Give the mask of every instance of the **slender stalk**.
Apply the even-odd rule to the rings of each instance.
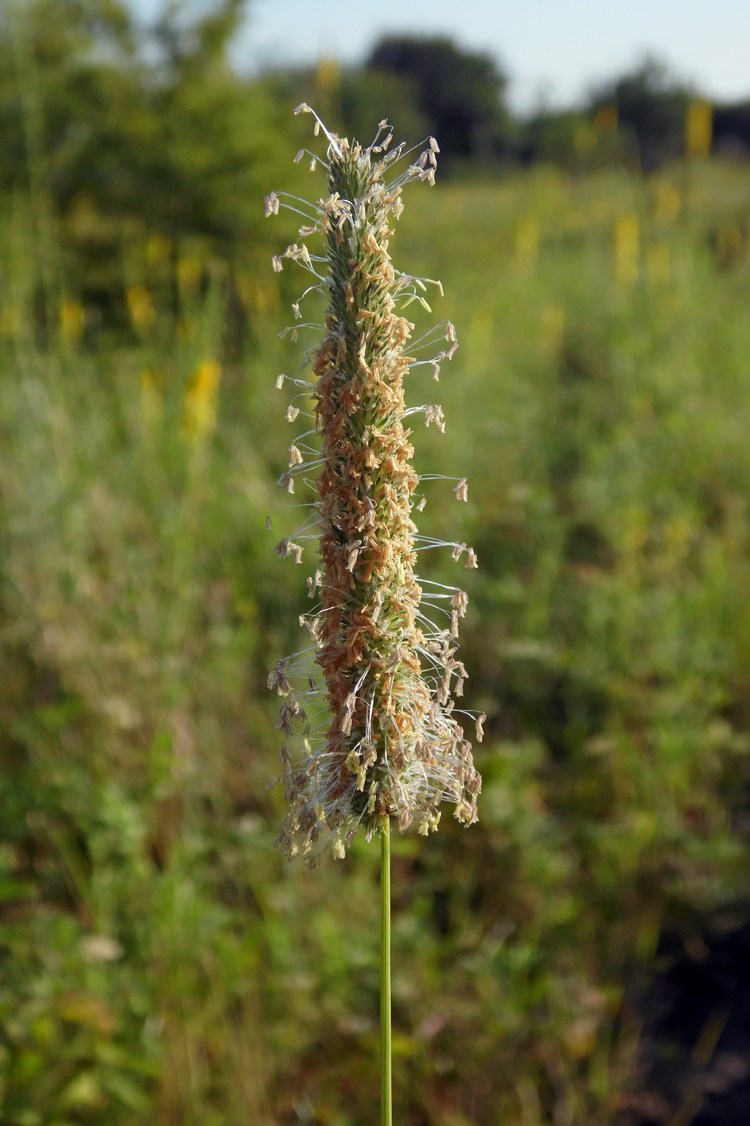
[[[381,938],[380,961],[380,1033],[381,1055],[380,1061],[381,1075],[381,1126],[392,1126],[392,1036],[391,1013],[391,929],[390,906],[390,818],[385,815],[382,819],[381,836]]]
[[[302,562],[303,542],[319,531],[318,568],[306,583],[315,608],[299,618],[314,644],[278,662],[267,681],[282,696],[278,727],[289,738],[282,750],[285,791],[290,809],[277,841],[290,858],[301,854],[313,868],[326,850],[341,860],[357,831],[381,838],[380,1052],[381,1126],[392,1126],[390,851],[391,817],[401,833],[414,824],[424,836],[438,828],[442,800],[454,802],[456,819],[467,825],[476,821],[481,779],[474,767],[470,744],[453,710],[468,674],[458,654],[458,621],[465,614],[469,596],[459,588],[430,584],[426,595],[415,569],[419,550],[444,545],[471,570],[477,566],[476,552],[468,545],[420,536],[413,517],[426,503],[412,459],[410,416],[424,412],[426,424],[445,429],[439,403],[407,408],[403,383],[411,368],[428,362],[437,380],[441,361],[452,358],[458,343],[453,325],[448,321],[409,344],[414,325],[398,312],[415,300],[431,311],[421,293],[429,281],[396,271],[389,254],[390,238],[402,207],[401,186],[414,179],[433,184],[438,144],[430,137],[423,153],[398,175],[397,163],[410,155],[401,144],[388,153],[393,133],[385,120],[368,148],[331,133],[305,102],[294,113],[313,113],[316,133],[327,137],[328,196],[309,207],[297,198],[271,192],[264,201],[265,215],[276,215],[283,204],[312,221],[298,228],[300,237],[323,236],[326,254],[310,253],[306,243],[294,243],[272,261],[275,272],[283,270],[283,258],[297,263],[315,278],[292,308],[296,322],[301,319],[300,302],[313,290],[328,298],[322,342],[305,353],[314,378],[307,380],[280,373],[275,385],[295,388],[286,418],[293,422],[302,411],[297,402],[313,398],[313,423],[290,446],[288,465],[278,484],[294,494],[297,479],[317,495],[294,539],[285,535],[273,550]],[[459,478],[452,491],[460,502],[468,499],[466,478]],[[447,345],[429,359],[415,358],[442,338]],[[298,330],[317,327],[306,322],[284,329],[296,340]],[[424,611],[430,604],[442,612],[436,622]],[[481,741],[484,715],[477,715],[477,741]],[[324,688],[326,709],[317,704]]]

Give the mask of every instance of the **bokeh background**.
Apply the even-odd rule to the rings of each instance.
[[[291,109],[306,99],[338,130],[368,139],[383,116],[410,142],[434,132],[442,146],[438,187],[411,186],[392,252],[400,269],[444,281],[436,318],[455,322],[462,346],[438,385],[449,428],[416,433],[418,470],[470,477],[469,505],[428,504],[423,530],[476,545],[479,572],[430,554],[428,576],[467,584],[472,601],[463,632],[467,706],[487,712],[480,823],[467,832],[445,817],[438,836],[394,842],[394,992],[396,1120],[405,1126],[738,1126],[750,1120],[749,897],[748,893],[750,680],[749,372],[750,100],[722,98],[647,56],[581,90],[577,100],[516,104],[500,57],[425,27],[381,34],[358,59],[346,53],[346,9],[328,32],[309,4],[309,29],[290,26],[289,61],[247,58],[254,3],[128,5],[122,0],[6,0],[0,15],[0,1122],[10,1125],[363,1126],[378,1120],[378,848],[363,844],[311,874],[272,848],[282,814],[275,702],[264,687],[269,666],[299,645],[305,571],[273,556],[272,545],[299,522],[276,482],[293,436],[274,377],[299,366],[302,350],[280,335],[304,279],[269,262],[297,234],[292,215],[264,221],[262,198],[272,188],[320,196],[325,183],[291,159],[311,133]],[[308,29],[315,61],[296,58],[292,45]],[[435,392],[415,371],[412,402]]]

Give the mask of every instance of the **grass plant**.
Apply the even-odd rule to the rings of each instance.
[[[417,835],[392,833],[393,1120],[442,1126],[530,1126],[627,1121],[628,1094],[637,1087],[642,988],[665,933],[694,950],[706,918],[728,925],[745,912],[750,658],[748,475],[747,169],[739,163],[695,161],[685,197],[681,167],[650,177],[534,169],[492,182],[454,181],[422,193],[392,240],[393,257],[445,282],[441,313],[464,330],[441,395],[449,426],[421,431],[414,472],[469,475],[467,504],[429,503],[419,517],[421,534],[475,545],[482,567],[463,573],[471,601],[461,634],[473,703],[487,712],[480,822],[467,835],[449,818],[426,850]],[[268,370],[294,372],[300,346],[270,330],[296,293],[291,271],[268,272],[257,244],[230,265],[198,239],[187,247],[144,229],[109,239],[108,278],[120,277],[122,299],[109,320],[66,254],[68,231],[58,217],[41,240],[32,198],[0,199],[0,643],[4,672],[0,685],[0,1118],[11,1123],[169,1123],[356,1126],[371,1119],[377,1083],[379,855],[356,836],[341,863],[320,865],[315,880],[272,847],[287,805],[281,788],[265,789],[277,754],[276,709],[264,688],[269,655],[298,648],[297,615],[311,611],[295,566],[281,568],[269,549],[264,516],[280,506],[270,483],[289,468],[278,447],[278,397],[267,386]],[[628,286],[616,284],[614,228],[620,214],[638,215],[638,249]],[[420,555],[419,574],[436,583],[455,583],[455,562],[437,551]],[[133,324],[125,292],[137,284],[148,290],[154,319]],[[413,403],[431,402],[431,369],[409,372]],[[429,329],[427,312],[413,303],[414,337]],[[280,213],[281,239],[294,240],[298,223]],[[198,259],[198,276],[178,261]]]
[[[267,683],[283,697],[278,725],[288,739],[282,751],[285,791],[291,810],[278,841],[290,859],[301,853],[313,867],[325,847],[342,860],[358,829],[381,836],[381,1123],[391,1124],[390,821],[404,831],[415,823],[423,836],[437,829],[442,800],[453,802],[457,819],[467,825],[476,821],[481,781],[454,708],[468,673],[457,656],[459,619],[466,611],[468,596],[456,586],[420,583],[416,571],[418,552],[443,546],[475,569],[477,556],[467,544],[420,536],[413,518],[428,500],[421,487],[435,475],[418,475],[409,463],[414,452],[404,420],[418,414],[444,431],[443,409],[435,403],[407,409],[403,382],[414,367],[428,366],[437,381],[441,362],[452,359],[458,343],[450,322],[411,342],[414,325],[396,311],[416,301],[431,312],[424,296],[428,281],[396,270],[388,252],[394,224],[403,207],[401,189],[412,179],[434,184],[437,144],[431,137],[426,149],[411,162],[403,144],[391,149],[393,130],[382,120],[369,147],[334,135],[305,103],[295,112],[314,113],[316,135],[323,131],[327,141],[325,159],[309,154],[313,171],[321,161],[328,175],[328,196],[314,205],[273,193],[265,199],[267,216],[286,206],[306,218],[299,237],[324,236],[326,255],[311,254],[306,242],[292,244],[272,262],[279,273],[285,258],[297,262],[315,279],[292,308],[300,326],[284,330],[296,338],[301,328],[320,331],[323,342],[307,352],[303,367],[312,366],[316,380],[279,375],[277,387],[291,383],[295,393],[286,418],[311,417],[303,405],[312,399],[314,424],[293,441],[279,484],[294,494],[296,480],[316,493],[299,530],[278,543],[276,553],[302,562],[303,541],[318,537],[320,566],[306,582],[315,607],[300,619],[314,645],[278,662]],[[301,302],[313,291],[328,299],[324,326],[302,321]],[[311,669],[311,652],[325,679],[325,708],[320,708],[320,690]],[[452,490],[460,501],[469,497],[466,478],[458,478]],[[475,717],[479,740],[484,716]]]

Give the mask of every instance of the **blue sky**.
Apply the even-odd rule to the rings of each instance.
[[[570,105],[594,83],[629,68],[647,51],[666,61],[677,76],[693,81],[710,96],[720,100],[750,96],[750,0],[632,0],[626,3],[609,0],[433,0],[374,0],[370,5],[356,0],[250,0],[248,23],[235,52],[238,64],[247,69],[283,62],[311,62],[322,55],[353,63],[361,60],[381,33],[397,31],[423,34],[447,34],[463,47],[485,51],[498,58],[511,80],[509,95],[514,107],[528,109],[542,100]],[[158,10],[161,0],[129,0],[144,15]],[[194,0],[208,7],[211,0]]]

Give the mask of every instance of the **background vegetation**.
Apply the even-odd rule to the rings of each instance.
[[[438,315],[458,324],[462,346],[441,384],[449,432],[417,434],[421,467],[471,477],[471,504],[444,509],[437,491],[424,515],[427,530],[475,543],[480,559],[464,634],[470,705],[488,711],[481,823],[466,834],[449,822],[434,839],[395,841],[394,987],[397,1121],[414,1126],[731,1122],[728,1098],[748,1081],[739,971],[728,953],[747,934],[749,663],[748,374],[748,166],[706,153],[705,110],[694,110],[686,160],[683,130],[697,95],[674,89],[654,63],[592,95],[589,108],[512,121],[497,70],[465,67],[452,44],[439,45],[445,101],[437,107],[419,65],[436,51],[384,40],[363,69],[239,78],[226,59],[244,4],[227,0],[202,19],[173,4],[154,29],[140,29],[117,0],[35,0],[5,7],[0,18],[0,645],[0,1120],[10,1125],[371,1123],[377,1084],[377,851],[364,847],[311,875],[273,850],[284,795],[267,787],[276,770],[275,703],[264,690],[268,664],[294,646],[303,596],[301,572],[273,557],[266,513],[282,531],[296,521],[274,486],[289,445],[274,375],[299,361],[296,348],[279,338],[298,279],[270,271],[270,256],[297,233],[283,218],[262,227],[262,194],[273,187],[322,191],[290,158],[302,142],[290,110],[303,93],[344,129],[389,115],[408,133],[446,135],[448,177],[435,192],[413,190],[394,248],[397,264],[446,284]],[[451,81],[474,120],[449,126]],[[705,975],[680,1011],[679,970]],[[662,105],[669,129],[641,109],[644,95]],[[430,577],[453,574],[450,561],[434,561]]]

